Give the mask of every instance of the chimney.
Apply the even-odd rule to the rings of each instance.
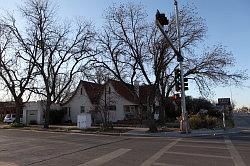
[[[139,96],[139,81],[135,80],[134,83],[134,90],[138,98]]]

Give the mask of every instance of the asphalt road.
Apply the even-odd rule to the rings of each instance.
[[[234,113],[234,119],[236,127],[246,129],[250,129],[250,114],[246,113]]]
[[[239,166],[250,165],[250,132],[246,131],[240,134],[234,134],[227,137],[221,136],[190,138],[154,138],[150,137],[146,138],[138,137],[110,136],[73,134],[59,133],[28,131],[0,129],[0,166],[20,166],[24,165],[43,166],[95,166],[99,165],[110,166],[174,166],[231,166],[235,165]]]

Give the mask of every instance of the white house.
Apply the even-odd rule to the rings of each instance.
[[[81,114],[82,113],[89,113],[94,109],[94,105],[98,102],[100,95],[101,92],[102,94],[102,90],[103,86],[100,84],[93,83],[84,81],[80,81],[80,82],[78,85],[76,90],[72,93],[70,98],[64,103],[63,102],[62,106],[67,112],[66,116],[65,117],[65,121],[70,121],[74,123],[78,122],[77,121],[77,115]]]
[[[101,98],[101,102],[105,101],[105,97],[106,98],[106,102],[110,113],[111,114],[110,119],[111,121],[115,122],[119,120],[123,120],[135,112],[138,107],[138,98],[134,92],[134,90],[133,86],[129,85],[130,84],[125,85],[119,81],[111,80],[109,80],[104,86],[104,91],[102,94]]]
[[[63,108],[67,110],[67,114],[65,117],[65,121],[71,121],[76,124],[77,120],[77,115],[84,113],[91,113],[93,118],[94,117],[96,121],[99,117],[93,114],[97,108],[101,106],[108,108],[109,120],[115,122],[119,120],[123,120],[127,118],[128,119],[134,116],[139,110],[142,111],[149,108],[146,104],[148,103],[148,98],[150,91],[150,89],[148,85],[139,86],[138,82],[134,86],[129,84],[125,84],[119,81],[113,80],[109,80],[103,85],[99,84],[90,82],[82,81],[81,80],[76,90],[67,101],[63,104]],[[144,103],[144,107],[139,108],[139,104],[141,107]]]
[[[34,123],[39,124],[43,124],[45,105],[45,101],[31,101],[24,104],[23,113],[23,123],[26,124]],[[60,110],[61,108],[59,104],[53,104],[51,107],[51,109],[56,110]]]

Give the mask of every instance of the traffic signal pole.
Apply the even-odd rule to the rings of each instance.
[[[178,51],[180,55],[181,58],[178,59],[178,56],[177,58],[179,62],[180,66],[181,76],[181,102],[182,116],[182,120],[183,126],[182,130],[184,129],[185,132],[188,133],[188,123],[187,114],[186,105],[185,94],[184,77],[183,62],[183,58],[181,48],[181,38],[179,22],[179,16],[178,5],[177,0],[174,0],[175,9],[176,15],[176,27],[177,31]]]
[[[179,21],[179,16],[178,5],[176,0],[174,0],[175,9],[176,15],[176,24],[178,43],[178,49],[175,48],[175,47],[169,38],[163,27],[163,26],[168,24],[167,18],[163,18],[165,17],[165,14],[163,15],[158,12],[160,11],[157,11],[156,16],[156,24],[162,33],[165,38],[167,42],[173,50],[175,54],[177,57],[177,61],[179,62],[181,74],[181,106],[182,112],[181,131],[184,132],[188,133],[189,131],[188,125],[188,121],[186,107],[185,92],[184,79],[183,60],[184,59],[182,55],[181,48],[181,39]]]

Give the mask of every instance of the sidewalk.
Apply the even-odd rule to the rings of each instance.
[[[207,129],[193,130],[189,133],[182,133],[177,131],[165,132],[149,133],[147,128],[134,128],[134,129],[129,131],[125,133],[123,133],[123,135],[132,136],[136,136],[161,137],[191,137],[208,136],[225,135],[229,134],[238,133],[241,131],[241,130],[237,128],[227,129],[226,130],[220,129],[215,130]]]
[[[42,131],[59,132],[75,133],[88,134],[97,134],[123,136],[129,136],[150,137],[194,137],[209,136],[224,135],[242,132],[244,130],[240,128],[234,128],[225,130],[221,129],[219,129],[213,130],[209,129],[191,130],[191,132],[186,134],[187,133],[181,133],[178,131],[159,132],[153,133],[148,132],[148,128],[144,128],[126,127],[118,127],[116,128],[123,129],[128,129],[129,131],[123,133],[103,132],[85,132],[75,126],[68,126],[52,125],[51,124],[50,129],[43,129],[42,125],[35,125],[33,126],[21,128],[16,128],[14,129],[27,130],[35,130]],[[8,127],[8,125],[2,124],[1,123],[0,128],[1,129],[12,129]]]

